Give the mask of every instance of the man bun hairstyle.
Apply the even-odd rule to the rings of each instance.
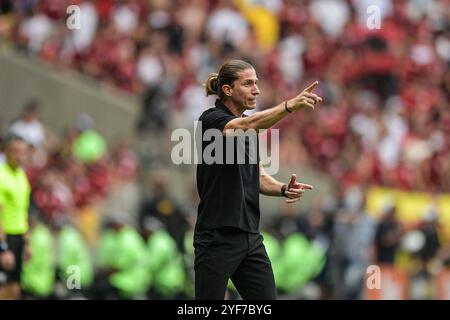
[[[222,99],[226,96],[225,95],[222,89],[222,85],[228,85],[233,86],[234,81],[239,78],[239,72],[249,69],[255,69],[251,64],[241,60],[230,60],[222,65],[218,73],[211,73],[205,83],[206,93],[207,96],[214,94],[218,96]]]
[[[207,96],[212,95],[218,95],[218,78],[219,74],[217,73],[211,73],[205,83],[206,93]]]

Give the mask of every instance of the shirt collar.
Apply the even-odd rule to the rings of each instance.
[[[226,106],[222,101],[221,99],[216,99],[215,103],[215,107],[219,109],[223,110],[229,114],[236,117]],[[242,117],[247,117],[247,115],[243,114],[242,113]]]

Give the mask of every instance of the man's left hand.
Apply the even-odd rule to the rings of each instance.
[[[311,185],[298,182],[295,180],[297,179],[296,174],[292,174],[291,178],[286,191],[285,196],[289,199],[286,199],[286,203],[293,203],[298,201],[302,197],[305,190],[312,190],[313,186]]]

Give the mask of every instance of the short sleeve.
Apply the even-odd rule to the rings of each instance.
[[[202,126],[204,130],[208,129],[212,129],[212,128],[220,130],[222,132],[227,123],[232,120],[236,118],[236,116],[232,115],[229,114],[219,109],[214,108],[209,111],[210,112],[205,112],[201,118],[198,120],[202,121]]]

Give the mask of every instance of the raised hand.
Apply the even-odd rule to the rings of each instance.
[[[298,110],[305,107],[310,107],[308,108],[315,109],[316,104],[322,101],[322,98],[313,92],[314,90],[318,85],[318,81],[316,81],[310,85],[302,91],[299,95],[292,99],[287,102],[287,105],[288,109],[293,111]]]

